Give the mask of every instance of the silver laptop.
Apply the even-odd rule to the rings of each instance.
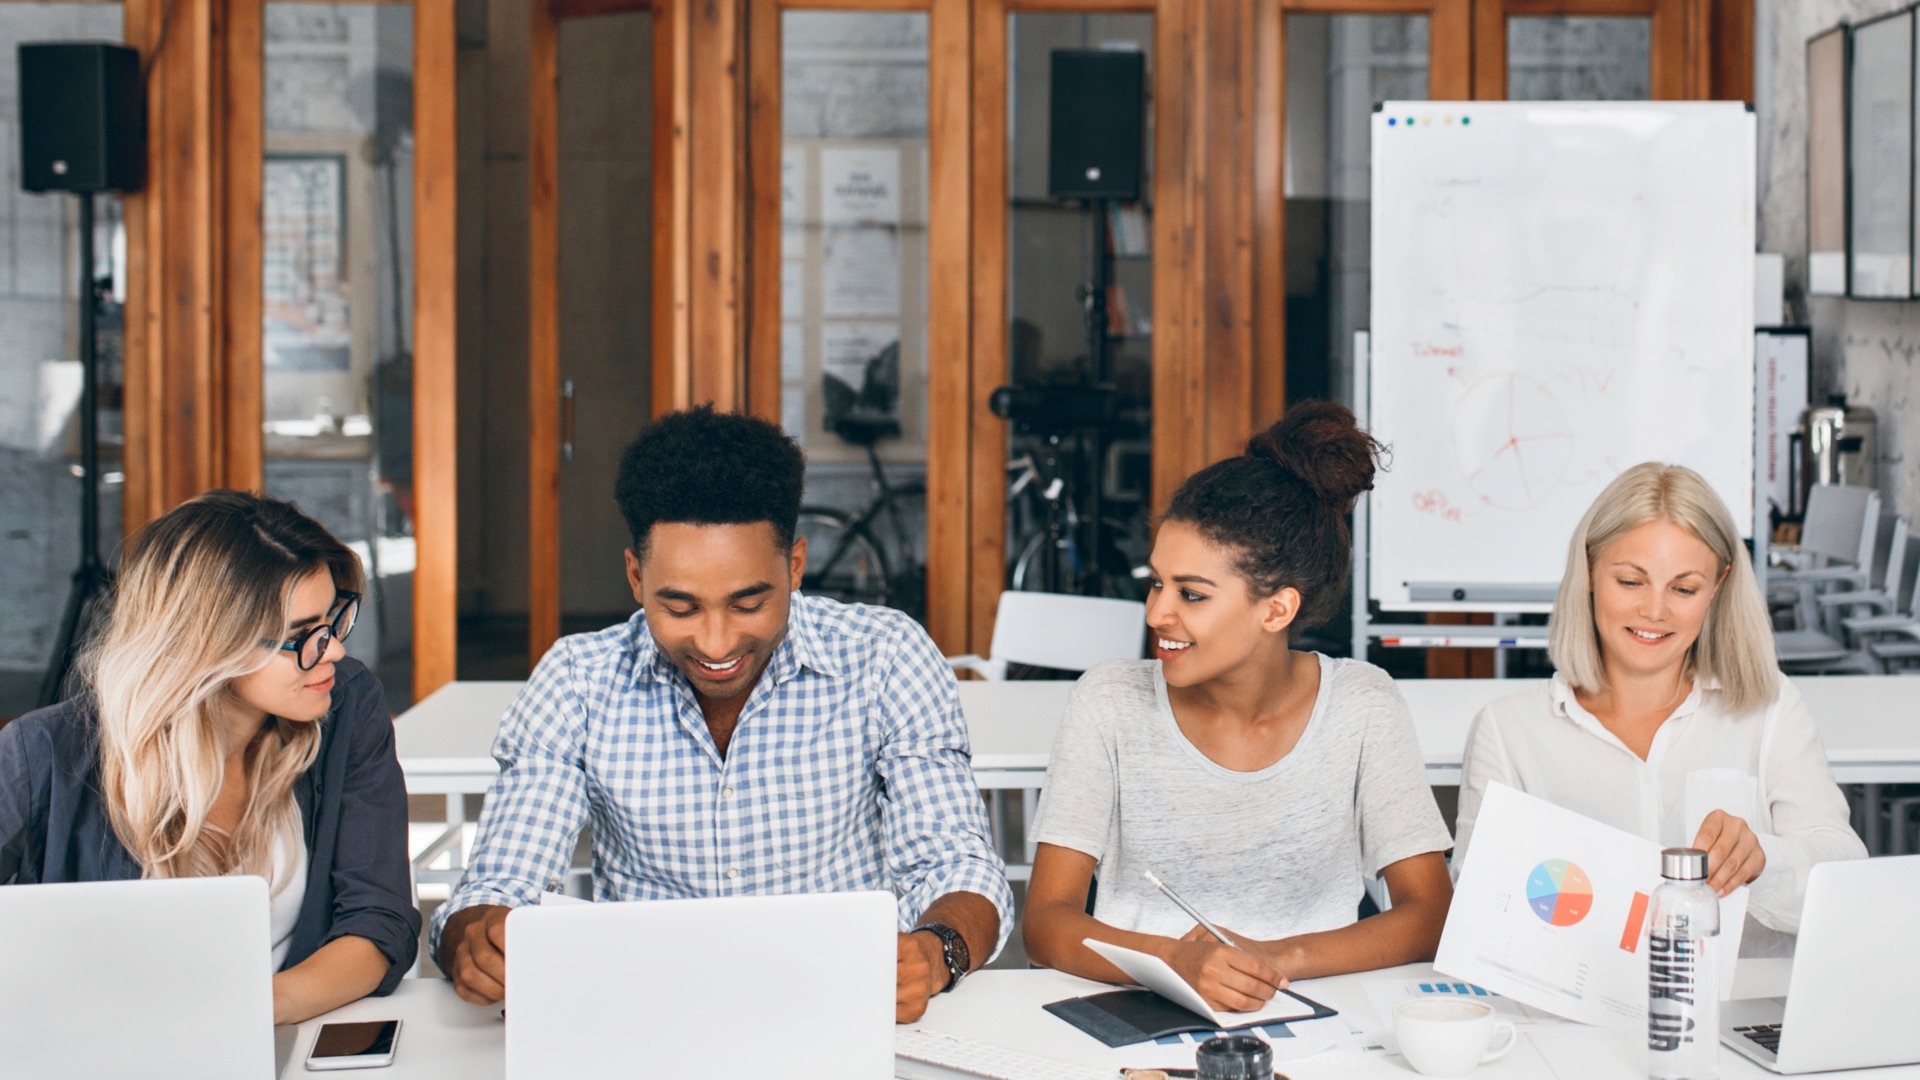
[[[1727,1045],[1773,1071],[1789,1074],[1920,1062],[1920,1023],[1915,1022],[1914,974],[1920,967],[1920,855],[1815,864],[1810,874],[1786,999],[1733,1000],[1723,1005],[1721,1038]]]
[[[514,910],[507,919],[506,1079],[533,1080],[562,1076],[829,1076],[868,1080],[893,1078],[897,906],[890,892],[850,893],[534,906]]]
[[[242,877],[0,886],[0,1069],[8,1075],[50,1079],[136,1077],[162,1080],[262,1080],[276,1069],[268,892],[262,878]]]

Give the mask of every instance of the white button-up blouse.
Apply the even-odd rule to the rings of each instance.
[[[1865,845],[1851,829],[1849,808],[1833,777],[1815,724],[1797,688],[1783,675],[1771,703],[1743,713],[1728,712],[1716,682],[1701,679],[1658,730],[1644,761],[1578,702],[1570,685],[1557,674],[1547,684],[1491,702],[1474,720],[1465,747],[1453,867],[1463,866],[1486,785],[1497,781],[1666,846],[1690,846],[1703,819],[1715,809],[1743,818],[1755,832],[1766,857],[1765,869],[1752,885],[1742,955],[1790,955],[1810,869],[1816,862],[1866,857]]]

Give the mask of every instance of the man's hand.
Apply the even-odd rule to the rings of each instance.
[[[1766,864],[1766,857],[1756,835],[1744,819],[1716,810],[1706,816],[1692,846],[1708,853],[1708,885],[1723,898],[1739,886],[1749,884],[1761,874]]]
[[[1172,945],[1163,956],[1167,963],[1214,1008],[1235,1012],[1255,1010],[1273,998],[1277,990],[1287,985],[1286,977],[1257,952],[1222,944],[1206,929],[1197,925]]]
[[[949,976],[942,943],[936,935],[924,931],[897,935],[896,998],[896,1024],[911,1023],[921,1018],[931,997],[946,987]]]
[[[484,1005],[497,1003],[504,998],[506,973],[505,948],[506,919],[511,908],[494,905],[477,905],[454,912],[443,929],[439,961],[442,970],[448,974],[458,995],[469,1002]]]

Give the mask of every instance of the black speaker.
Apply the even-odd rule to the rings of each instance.
[[[22,43],[18,48],[22,181],[25,191],[132,192],[143,186],[146,114],[138,51],[129,47],[101,42]]]
[[[1140,195],[1143,150],[1145,58],[1140,52],[1092,50],[1054,50],[1051,55],[1049,192],[1053,197],[1135,201]]]

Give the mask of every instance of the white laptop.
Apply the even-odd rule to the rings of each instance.
[[[39,1079],[131,1077],[156,1080],[262,1080],[276,1072],[267,884],[257,876],[0,886],[0,1072]]]
[[[849,893],[554,905],[517,908],[507,918],[506,1080],[612,1076],[678,1077],[752,1075],[883,1080],[893,1077],[897,906],[890,892]]]
[[[1791,1074],[1920,1062],[1920,1023],[1915,1023],[1915,974],[1920,968],[1920,855],[1815,864],[1810,874],[1786,999],[1733,1000],[1722,1005],[1721,1038],[1727,1045],[1773,1071]]]

